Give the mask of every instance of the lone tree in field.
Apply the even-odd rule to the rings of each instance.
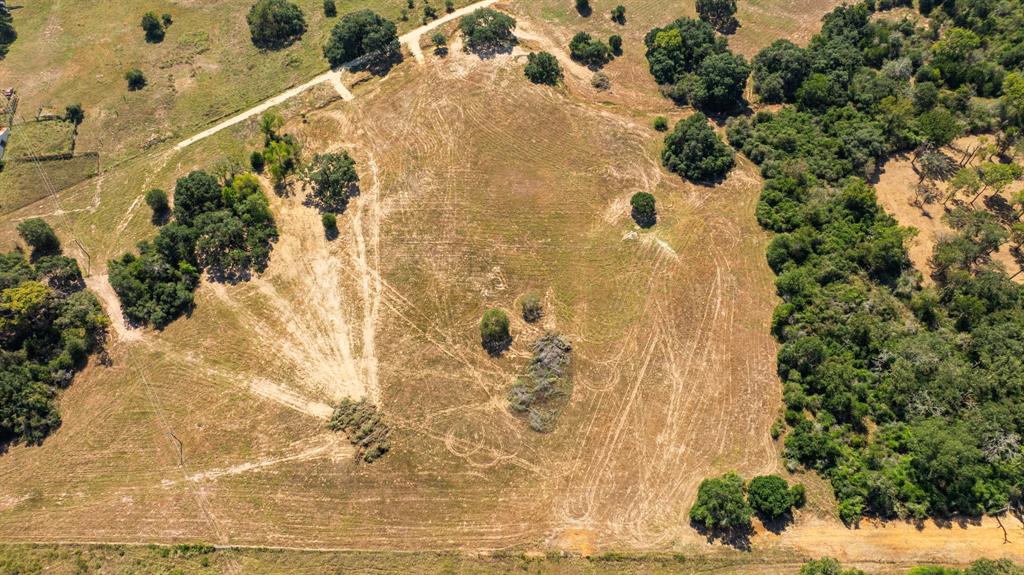
[[[485,312],[481,321],[481,339],[482,345],[487,352],[492,355],[499,355],[508,348],[511,343],[512,339],[509,329],[509,319],[505,312],[499,309],[491,309]]]
[[[793,507],[799,503],[798,499],[802,497],[802,489],[790,488],[786,480],[776,475],[757,476],[748,484],[748,500],[753,510],[769,520],[777,520],[788,514]]]
[[[17,230],[22,239],[32,248],[32,258],[57,254],[60,252],[60,241],[50,226],[42,218],[32,218],[23,221],[17,225]]]
[[[385,60],[401,53],[395,24],[370,10],[360,10],[345,15],[336,24],[324,49],[324,55],[332,66],[336,67],[364,56],[369,56],[376,59]]]
[[[323,10],[325,17],[332,18],[337,16],[337,10],[335,0],[323,0]]]
[[[677,123],[675,129],[666,136],[662,157],[663,164],[670,170],[694,182],[714,181],[723,178],[734,166],[733,154],[709,125],[706,116],[699,112]]]
[[[689,513],[692,521],[702,525],[711,532],[734,532],[749,529],[752,512],[744,497],[743,486],[743,479],[735,473],[729,473],[719,478],[705,479],[699,486],[697,498]]]
[[[528,53],[528,61],[524,69],[525,76],[532,82],[536,84],[556,85],[563,77],[563,72],[555,56],[547,52]]]
[[[632,217],[637,224],[643,228],[648,228],[652,226],[656,223],[656,205],[654,196],[646,192],[637,192],[631,198],[630,203],[632,208],[631,213]]]
[[[85,119],[85,114],[81,104],[76,103],[67,106],[65,110],[64,119],[69,122],[70,122],[76,126],[80,125]]]
[[[537,321],[543,316],[543,308],[540,298],[535,294],[531,293],[524,296],[521,301],[521,309],[523,320],[531,324]]]
[[[588,16],[592,13],[592,9],[589,0],[575,0],[575,7],[578,13],[584,17]]]
[[[626,22],[626,8],[622,5],[618,5],[612,9],[610,15],[612,21],[621,25],[624,25]]]
[[[136,91],[140,90],[146,86],[147,81],[142,71],[137,68],[134,68],[125,73],[125,77],[129,91]]]
[[[735,17],[737,7],[735,0],[697,0],[696,5],[696,9],[701,20],[705,21],[712,25],[718,32],[725,34],[730,34],[734,32],[739,24]]]
[[[286,0],[258,0],[250,9],[247,18],[253,44],[260,49],[275,50],[289,46],[301,37],[306,30],[304,15],[298,6]]]
[[[466,39],[465,43],[467,48],[475,51],[500,49],[508,47],[515,43],[515,38],[513,31],[516,26],[516,20],[507,14],[488,8],[480,8],[461,18],[459,26]]]
[[[152,211],[152,219],[153,223],[163,223],[168,217],[170,210],[167,193],[163,189],[153,188],[146,192],[145,197],[145,201]]]
[[[307,171],[306,178],[312,186],[311,199],[323,210],[329,212],[340,212],[344,210],[358,183],[359,179],[355,169],[355,161],[344,151],[340,153],[331,153],[315,156]]]
[[[145,33],[146,41],[150,43],[157,43],[162,42],[165,36],[165,31],[164,26],[156,14],[152,12],[146,12],[142,18],[141,22],[141,26]]]

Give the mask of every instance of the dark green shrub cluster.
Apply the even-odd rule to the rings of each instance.
[[[516,20],[507,14],[488,8],[480,8],[461,18],[459,23],[459,27],[465,38],[465,43],[467,48],[475,51],[501,49],[510,46],[516,42],[513,32],[516,26]]]
[[[556,85],[562,80],[563,76],[562,70],[555,56],[547,52],[540,52],[536,53],[530,53],[527,57],[528,61],[524,69],[524,73],[529,80],[536,84]]]
[[[346,151],[339,153],[329,153],[315,156],[306,171],[306,179],[310,184],[309,202],[317,206],[320,210],[328,212],[343,212],[347,206],[349,199],[358,193],[358,186],[359,178],[355,168],[355,162]]]
[[[645,228],[653,226],[656,222],[657,217],[655,197],[648,192],[637,192],[632,196],[630,201],[631,209],[631,215],[634,220],[640,227]]]
[[[568,401],[572,388],[569,372],[572,348],[570,343],[556,333],[549,333],[537,340],[533,347],[533,356],[526,369],[526,373],[513,385],[508,394],[511,409],[514,413],[524,416],[532,429],[539,432],[545,432],[553,429],[557,417]]]
[[[697,498],[690,511],[690,519],[715,535],[746,534],[751,528],[751,516],[757,512],[765,521],[776,521],[786,518],[794,507],[803,506],[806,492],[801,484],[790,487],[786,480],[776,475],[757,476],[745,486],[743,478],[732,471],[720,477],[705,479],[699,486]]]
[[[77,371],[84,367],[90,354],[101,350],[109,321],[93,293],[87,290],[79,267],[74,259],[59,255],[59,246],[28,262],[19,250],[0,255],[0,385],[0,446],[15,442],[37,444],[60,425],[56,397],[59,390],[68,387]]]
[[[141,26],[145,33],[146,41],[150,43],[158,43],[163,41],[166,32],[164,24],[156,14],[152,12],[146,12],[142,18],[141,22]]]
[[[539,297],[535,293],[524,295],[520,302],[523,320],[529,323],[533,323],[540,320],[543,314],[543,306]]]
[[[268,50],[277,50],[287,47],[302,37],[306,30],[306,25],[303,12],[298,6],[286,0],[257,0],[250,10],[247,16],[247,21],[250,31],[252,43],[258,48]]]
[[[706,116],[698,112],[677,123],[674,130],[666,136],[662,156],[662,161],[666,168],[694,182],[708,182],[723,179],[735,164],[732,151],[725,145],[711,127]]]
[[[1022,119],[1015,106],[1014,76],[1002,72],[1017,48],[1007,39],[1020,34],[1005,19],[1024,17],[1024,8],[1016,6],[1001,14],[977,12],[976,7],[942,2],[947,28],[916,28],[910,21],[871,20],[867,3],[840,7],[825,16],[822,29],[806,49],[775,42],[755,58],[755,85],[768,99],[797,104],[777,112],[729,121],[729,141],[759,165],[766,180],[756,214],[762,226],[777,233],[766,253],[782,303],[775,310],[771,328],[781,343],[777,368],[784,383],[786,457],[830,479],[843,520],[855,523],[863,514],[907,518],[994,513],[1021,506],[1024,492],[1024,378],[1024,294],[989,257],[1008,235],[996,218],[965,208],[951,209],[947,217],[958,235],[939,241],[932,258],[936,288],[922,288],[905,250],[911,234],[880,208],[873,189],[857,176],[871,175],[886,154],[914,149],[920,169],[930,171],[928,154],[966,130],[994,132],[998,150],[1007,150],[1017,142]],[[1001,158],[990,179],[1015,171]],[[1001,96],[995,104],[976,99],[974,95]],[[1000,94],[1004,75],[1010,90]]]
[[[401,53],[395,24],[374,12],[366,9],[349,13],[343,16],[333,28],[329,39],[324,48],[324,55],[332,66],[336,67],[365,56],[380,61],[392,59]]]
[[[735,16],[737,8],[736,0],[696,0],[696,10],[701,20],[707,22],[718,31],[724,34],[728,34],[734,32],[739,24]]]
[[[4,58],[10,46],[17,39],[17,34],[13,24],[13,19],[5,2],[0,2],[0,59]]]
[[[357,449],[357,456],[367,463],[372,463],[387,453],[390,449],[390,429],[375,406],[364,400],[355,401],[347,398],[342,400],[333,412],[328,428],[336,432],[344,432],[350,441]]]
[[[137,68],[132,68],[125,73],[125,78],[129,91],[137,91],[142,89],[146,86],[147,81],[143,72]]]
[[[119,297],[125,317],[133,323],[163,327],[190,309],[201,272],[205,270],[214,281],[237,281],[246,279],[252,270],[262,271],[268,262],[272,244],[277,238],[277,231],[264,194],[256,178],[248,174],[238,175],[224,185],[203,171],[196,171],[178,180],[175,189],[174,221],[162,227],[154,240],[140,242],[138,255],[128,253],[109,263],[110,283]]]
[[[612,56],[612,50],[607,44],[585,32],[578,32],[571,40],[569,44],[570,56],[575,60],[592,68],[598,68],[602,66],[610,60]]]

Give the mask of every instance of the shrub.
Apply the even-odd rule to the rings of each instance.
[[[33,258],[48,255],[58,254],[61,249],[60,241],[50,226],[42,218],[31,218],[23,221],[17,225],[17,231],[21,238],[31,247]]]
[[[336,67],[361,57],[369,55],[377,60],[390,58],[400,53],[396,25],[371,10],[361,10],[344,15],[332,30],[330,37],[324,48],[324,55],[332,66]]]
[[[265,160],[262,152],[258,151],[253,151],[250,155],[250,164],[252,171],[258,174],[263,172],[265,167]]]
[[[621,36],[616,34],[609,37],[608,44],[611,51],[614,55],[618,56],[622,54],[622,43],[623,41]]]
[[[164,27],[169,27],[173,23],[173,19],[171,14],[167,13],[163,13],[161,16],[161,21]]]
[[[563,78],[563,72],[555,56],[547,52],[540,52],[527,54],[528,61],[524,69],[524,73],[529,80],[536,84],[556,85]]]
[[[771,520],[776,520],[787,514],[794,505],[793,496],[786,480],[776,475],[769,475],[765,476],[758,476],[751,480],[748,486],[748,497],[750,505],[754,511]]]
[[[662,155],[663,164],[670,170],[692,181],[712,181],[724,177],[734,165],[733,154],[708,124],[707,118],[702,113],[696,113],[688,118],[677,123],[675,129],[665,139],[665,145]]]
[[[716,30],[724,34],[733,33],[738,26],[738,22],[735,17],[737,7],[736,0],[697,0],[696,5],[696,9],[701,20],[705,21],[712,25]]]
[[[524,295],[521,301],[521,311],[524,321],[531,323],[538,321],[543,316],[543,308],[540,298],[535,294],[530,294]]]
[[[358,175],[355,169],[355,161],[344,151],[340,153],[331,153],[315,156],[307,171],[306,178],[312,188],[310,199],[319,206],[321,210],[339,212],[345,209],[350,198],[356,191],[359,179]]]
[[[512,339],[509,329],[509,320],[505,312],[499,309],[490,309],[484,313],[481,322],[481,336],[482,346],[492,355],[499,355],[510,346]]]
[[[337,236],[338,232],[337,223],[337,217],[334,213],[326,212],[321,215],[321,221],[326,235],[328,239],[332,239]]]
[[[432,20],[436,19],[438,16],[437,10],[433,6],[428,3],[430,2],[425,2],[423,6],[423,23],[425,24]]]
[[[451,13],[455,11],[455,6],[453,0],[445,0],[445,7],[446,13]]]
[[[250,31],[252,43],[259,49],[276,50],[289,46],[301,37],[306,32],[306,25],[303,13],[298,6],[286,0],[257,0],[248,13],[247,20]]]
[[[509,389],[508,396],[511,410],[515,413],[525,416],[530,426],[534,431],[543,432],[549,431],[553,428],[557,416],[568,402],[572,387],[569,372],[572,348],[570,343],[556,333],[548,333],[536,341],[533,346],[533,355],[524,375]]]
[[[578,13],[584,16],[589,16],[592,11],[589,0],[575,0],[575,7]]]
[[[652,226],[656,223],[656,208],[654,196],[646,192],[637,192],[631,198],[630,202],[632,209],[631,214],[635,222],[642,228],[648,228]]]
[[[163,189],[154,188],[147,191],[144,198],[146,203],[152,210],[152,220],[155,222],[161,222],[166,218],[170,210],[167,193]]]
[[[76,103],[67,106],[65,110],[64,117],[65,120],[77,126],[84,122],[85,114],[81,104]]]
[[[626,8],[622,5],[618,5],[612,9],[610,15],[612,21],[621,24],[625,24],[626,20],[625,13],[626,15]]]
[[[332,18],[337,16],[337,9],[336,5],[335,0],[323,0],[323,10],[325,17]]]
[[[125,73],[125,77],[129,91],[135,91],[140,90],[146,86],[147,81],[142,71],[137,68],[133,68]]]
[[[505,14],[489,8],[480,8],[461,18],[459,26],[465,37],[467,48],[474,50],[483,50],[500,48],[508,46],[515,42],[513,31],[516,25],[515,19]]]
[[[743,479],[735,473],[729,473],[721,477],[702,480],[698,490],[697,498],[689,513],[691,520],[702,525],[711,532],[728,532],[749,529],[752,512],[744,497],[743,488]]]
[[[669,123],[667,118],[663,116],[657,116],[653,121],[653,125],[654,129],[660,132],[664,132],[668,130],[669,126]]]
[[[6,5],[6,2],[0,2],[0,60],[5,56],[9,47],[16,39],[17,35],[10,12]]]
[[[346,398],[336,407],[327,428],[337,432],[344,432],[352,444],[356,447],[358,455],[367,463],[371,463],[381,457],[390,450],[390,429],[376,407],[365,400],[356,401]]]
[[[592,76],[591,85],[595,88],[599,90],[606,90],[610,89],[610,80],[606,74],[602,72],[598,71]]]
[[[142,18],[141,22],[141,26],[145,33],[146,41],[152,43],[159,43],[164,39],[165,33],[164,26],[154,12],[146,12]]]
[[[432,37],[431,40],[436,49],[442,49],[446,48],[447,44],[447,39],[443,32],[435,32]]]
[[[610,58],[610,48],[602,42],[594,38],[589,34],[585,32],[578,32],[571,40],[569,46],[570,54],[572,58],[590,67],[599,67],[608,62]]]

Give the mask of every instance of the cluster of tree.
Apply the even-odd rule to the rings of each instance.
[[[342,17],[331,31],[330,37],[323,50],[326,58],[334,68],[364,57],[378,62],[389,61],[400,56],[401,52],[395,24],[371,10],[364,9],[349,13]]]
[[[755,512],[765,521],[776,521],[784,519],[790,515],[793,508],[803,506],[805,498],[804,486],[798,484],[791,487],[785,479],[776,475],[757,476],[745,486],[743,478],[733,471],[720,477],[703,480],[699,486],[696,500],[689,513],[691,520],[713,534],[741,534],[751,529],[751,518]]]
[[[831,12],[806,50],[778,41],[754,58],[757,90],[796,106],[729,122],[729,141],[759,164],[766,180],[756,213],[762,226],[777,233],[766,253],[782,303],[775,310],[771,329],[781,343],[777,368],[784,384],[787,459],[830,478],[843,520],[853,523],[863,515],[921,518],[931,515],[999,513],[1020,509],[1024,495],[1024,379],[1024,292],[988,256],[1007,236],[990,215],[956,208],[947,217],[959,234],[938,243],[932,258],[936,287],[923,289],[905,251],[911,233],[880,208],[873,189],[857,177],[872,173],[879,158],[899,150],[937,150],[963,131],[997,131],[997,141],[1012,139],[1016,126],[1009,95],[964,71],[946,54],[953,51],[986,75],[998,76],[1010,47],[1001,40],[1002,13],[982,17],[958,2],[955,10],[966,10],[945,28],[916,28],[910,22],[872,21],[867,3],[840,7]],[[1013,178],[1017,170],[1002,162],[964,171],[955,185],[974,192]],[[976,48],[967,31],[989,41],[987,26],[992,28],[991,42]],[[993,103],[974,99],[974,93],[1001,96]],[[1009,12],[1024,16],[1023,7],[1013,6]]]
[[[533,346],[533,355],[524,373],[508,391],[508,398],[512,412],[525,417],[532,430],[539,432],[547,432],[553,428],[558,415],[567,403],[572,389],[571,379],[569,375],[572,348],[569,342],[556,333],[548,333],[537,340]]]
[[[109,280],[121,302],[124,315],[133,323],[164,327],[191,308],[200,273],[205,270],[213,280],[236,281],[246,279],[252,270],[262,271],[268,263],[272,244],[277,238],[277,229],[258,180],[251,174],[233,175],[222,183],[205,172],[195,171],[177,181],[174,196],[173,220],[162,227],[154,240],[140,242],[138,255],[128,253],[109,263]],[[155,210],[166,210],[166,195],[158,191],[147,194],[147,201]]]
[[[735,17],[737,6],[735,0],[697,0],[696,5],[697,12],[701,20],[707,22],[719,32],[725,34],[732,34],[740,24]]]
[[[681,103],[689,103],[697,107],[714,112],[728,111],[743,105],[743,94],[750,67],[744,58],[729,51],[725,37],[717,36],[711,24],[702,20],[682,18],[662,28],[651,29],[645,37],[646,55],[652,75],[661,86],[663,93]]]
[[[966,569],[935,566],[922,566],[911,568],[906,575],[1024,575],[1024,570],[1007,559],[998,560],[979,559],[971,563]],[[867,575],[863,570],[851,568],[844,568],[836,559],[827,557],[807,562],[800,570],[800,575]]]
[[[247,16],[247,21],[250,31],[252,43],[258,48],[266,50],[277,50],[287,47],[302,37],[306,30],[306,25],[303,12],[297,5],[286,0],[257,0],[250,10]]]
[[[310,192],[308,201],[324,212],[343,212],[347,206],[349,199],[358,193],[358,186],[359,178],[355,168],[355,162],[346,151],[339,153],[329,153],[321,155],[317,154],[305,170],[305,178],[310,185]]]
[[[524,69],[524,73],[529,80],[536,84],[556,85],[563,79],[563,72],[555,56],[547,52],[539,52],[537,53],[530,53],[527,57],[528,61]]]
[[[344,432],[357,451],[356,455],[367,463],[372,463],[387,453],[390,449],[390,428],[383,419],[376,406],[371,404],[364,399],[357,401],[345,398],[336,407],[328,424],[328,428],[336,432]]]
[[[259,173],[268,172],[275,186],[282,186],[289,177],[300,169],[300,146],[296,139],[290,134],[283,134],[279,132],[284,122],[282,117],[274,111],[265,113],[261,118],[260,129],[264,136],[264,148],[253,152],[250,158],[250,165],[254,172]]]
[[[76,261],[60,254],[60,242],[50,227],[41,219],[29,219],[19,223],[18,232],[32,250],[31,261],[19,250],[0,255],[0,446],[18,441],[36,445],[61,424],[56,399],[57,391],[70,385],[75,373],[85,365],[90,354],[102,349],[109,321],[93,293],[85,289],[85,283]]]
[[[173,22],[172,17],[168,12],[159,17],[153,12],[146,12],[142,18],[141,22],[141,26],[145,33],[146,41],[152,43],[158,43],[163,41],[166,33],[166,28],[170,26]]]
[[[585,32],[578,32],[570,41],[569,46],[570,56],[575,60],[593,69],[599,68],[611,60],[613,53],[613,48],[607,44]],[[617,36],[612,36],[619,39],[616,41],[621,49],[621,38]]]
[[[13,44],[17,37],[17,34],[13,24],[13,19],[8,8],[5,0],[0,0],[0,59],[4,58],[11,44]]]
[[[699,182],[707,182],[721,179],[731,170],[735,163],[732,151],[722,141],[709,124],[706,116],[698,112],[685,119],[678,122],[672,132],[666,136],[662,157],[663,164],[670,170],[692,181]]]
[[[490,8],[480,8],[461,18],[459,23],[459,27],[464,36],[466,48],[475,51],[502,50],[512,45],[517,41],[513,32],[516,26],[516,20],[511,16]]]

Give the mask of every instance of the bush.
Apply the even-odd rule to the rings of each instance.
[[[701,20],[705,21],[712,25],[716,30],[724,34],[733,33],[738,26],[738,22],[735,17],[737,7],[736,0],[697,0],[696,5],[696,9]]]
[[[390,450],[389,427],[376,407],[364,399],[357,402],[346,398],[336,407],[327,428],[337,432],[344,432],[364,462],[371,463],[384,455]]]
[[[606,74],[602,72],[598,71],[592,76],[591,85],[595,88],[599,90],[606,90],[610,89],[610,80]]]
[[[512,341],[511,335],[509,331],[509,320],[505,312],[499,309],[489,309],[483,316],[481,322],[481,336],[482,346],[492,355],[499,355],[509,347]]]
[[[322,214],[321,221],[326,235],[328,239],[332,239],[337,236],[338,232],[337,221],[337,216],[333,213],[328,212]]]
[[[593,68],[602,66],[609,61],[611,52],[609,47],[601,41],[594,38],[589,34],[585,32],[578,32],[571,40],[569,45],[570,55],[573,59]]]
[[[786,480],[776,475],[768,475],[766,476],[758,476],[751,480],[748,486],[748,500],[753,510],[769,520],[777,520],[789,513],[794,504],[793,496]]]
[[[699,182],[713,181],[724,177],[734,165],[733,154],[708,124],[707,118],[702,113],[696,113],[688,118],[677,123],[674,131],[665,137],[665,145],[662,155],[663,164],[670,170],[692,181]]]
[[[315,156],[307,172],[306,177],[312,188],[310,198],[322,210],[336,212],[344,211],[351,196],[356,193],[359,180],[354,161],[345,151],[338,153],[331,153]]]
[[[146,12],[142,18],[141,22],[141,26],[145,33],[146,41],[152,43],[161,43],[165,36],[164,26],[154,12]]]
[[[60,241],[50,226],[42,218],[31,218],[23,221],[17,225],[17,231],[21,238],[31,247],[33,258],[60,253],[61,247]]]
[[[538,321],[543,316],[543,308],[540,298],[535,294],[530,294],[524,295],[521,301],[521,311],[524,321],[531,323]]]
[[[261,151],[255,150],[250,155],[250,164],[252,171],[258,174],[263,173],[265,166],[265,160],[263,155]]]
[[[643,228],[648,228],[652,226],[656,223],[656,208],[654,196],[646,192],[637,192],[631,198],[630,202],[632,209],[631,215],[636,223]]]
[[[489,8],[480,8],[461,18],[459,26],[465,37],[467,48],[474,50],[482,50],[499,49],[514,44],[515,38],[513,31],[516,25],[515,19],[505,14]]]
[[[520,377],[507,393],[511,411],[515,413],[525,416],[531,428],[538,432],[546,432],[552,429],[558,415],[568,402],[572,390],[569,372],[572,348],[571,344],[556,333],[548,333],[536,341],[533,346],[533,355],[524,375]]]
[[[155,222],[161,222],[165,220],[170,210],[167,193],[161,189],[154,188],[147,191],[145,195],[145,201],[152,211],[152,220]]]
[[[396,24],[369,10],[360,10],[344,15],[332,30],[330,37],[324,48],[324,54],[331,66],[336,67],[367,55],[378,60],[389,59],[400,53]]]
[[[17,35],[10,12],[6,5],[6,2],[0,2],[0,60],[5,56],[9,47],[16,39]]]
[[[621,24],[625,24],[626,20],[625,13],[626,15],[626,8],[622,5],[618,5],[612,9],[610,15],[612,21]]]
[[[613,55],[618,56],[622,54],[622,43],[623,41],[621,36],[616,34],[609,37],[608,44]]]
[[[326,18],[332,18],[337,16],[337,10],[335,0],[323,0],[323,11]]]
[[[85,114],[81,104],[76,103],[67,106],[65,110],[64,117],[65,120],[77,126],[83,122],[85,118]]]
[[[298,6],[286,0],[257,0],[248,13],[247,20],[250,31],[252,43],[258,48],[268,50],[276,50],[289,46],[301,37],[306,32],[306,25],[303,13]]]
[[[433,44],[437,50],[444,50],[447,46],[447,39],[443,32],[435,32],[431,38]]]
[[[667,118],[663,116],[657,116],[653,121],[653,125],[654,129],[660,132],[664,132],[668,130],[669,126],[669,123]]]
[[[137,68],[133,68],[125,73],[125,77],[129,91],[135,91],[140,90],[146,86],[147,81],[142,71]]]
[[[584,16],[589,16],[592,12],[589,0],[575,0],[575,7],[578,13]]]
[[[702,525],[711,532],[729,532],[749,529],[752,512],[744,497],[743,488],[743,479],[735,473],[729,473],[721,477],[703,480],[698,489],[697,498],[689,513],[691,520]]]
[[[528,61],[524,69],[524,73],[529,80],[536,84],[556,85],[563,78],[563,72],[555,56],[547,52],[540,52],[527,54]]]
[[[164,27],[169,27],[173,23],[173,19],[171,14],[167,13],[163,13],[161,16],[161,21]]]

